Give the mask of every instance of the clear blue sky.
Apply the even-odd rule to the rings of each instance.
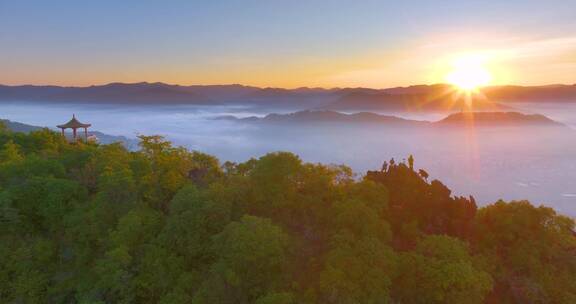
[[[354,85],[387,86],[438,81],[438,65],[453,55],[478,51],[498,53],[500,68],[507,71],[506,81],[527,84],[537,83],[576,82],[576,0],[506,0],[464,1],[449,0],[427,1],[297,1],[254,0],[234,1],[59,1],[0,0],[0,83],[17,84],[23,83],[80,85],[118,81],[161,81],[186,84],[199,83],[238,83],[290,87],[303,85],[338,86]],[[539,66],[524,71],[526,61]],[[517,59],[527,57],[525,62]]]

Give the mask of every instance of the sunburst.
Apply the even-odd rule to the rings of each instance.
[[[446,75],[445,80],[459,89],[463,91],[474,91],[481,87],[489,84],[492,80],[492,76],[489,70],[485,66],[485,58],[481,56],[465,56],[455,60],[452,64],[452,70]]]

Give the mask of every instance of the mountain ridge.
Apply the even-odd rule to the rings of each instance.
[[[408,119],[390,115],[385,115],[368,112],[362,112],[349,114],[328,110],[307,110],[284,114],[271,113],[263,117],[253,117],[238,118],[231,116],[222,116],[218,119],[226,119],[249,123],[280,124],[334,123],[355,124],[375,124],[393,126],[401,126],[416,127],[435,126],[464,125],[471,121],[483,126],[521,126],[528,125],[564,127],[565,125],[540,114],[525,114],[517,112],[463,112],[453,113],[437,121],[431,121]]]
[[[216,105],[223,104],[294,105],[340,110],[417,109],[430,110],[438,109],[454,101],[453,97],[458,91],[448,84],[418,85],[380,89],[358,87],[354,88],[325,88],[303,87],[292,89],[282,88],[247,86],[239,84],[221,85],[176,85],[159,82],[145,82],[131,83],[113,82],[102,85],[80,86],[34,85],[0,85],[0,100],[9,101],[98,102],[106,103]],[[480,89],[484,96],[478,95],[474,99],[475,104],[483,110],[501,110],[505,108],[505,103],[532,101],[576,102],[576,85],[517,86],[512,84],[504,86],[491,86]],[[447,110],[462,108],[458,101],[454,107]]]

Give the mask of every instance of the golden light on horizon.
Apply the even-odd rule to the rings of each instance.
[[[492,75],[485,65],[486,61],[485,57],[477,55],[471,55],[458,58],[452,62],[452,68],[449,73],[445,76],[445,80],[449,83],[464,91],[472,91],[489,84],[493,79]]]

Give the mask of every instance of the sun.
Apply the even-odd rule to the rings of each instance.
[[[485,58],[478,56],[466,56],[456,59],[452,64],[452,70],[446,75],[445,80],[449,83],[464,91],[470,91],[475,90],[490,83],[492,79],[492,75],[485,66]]]

